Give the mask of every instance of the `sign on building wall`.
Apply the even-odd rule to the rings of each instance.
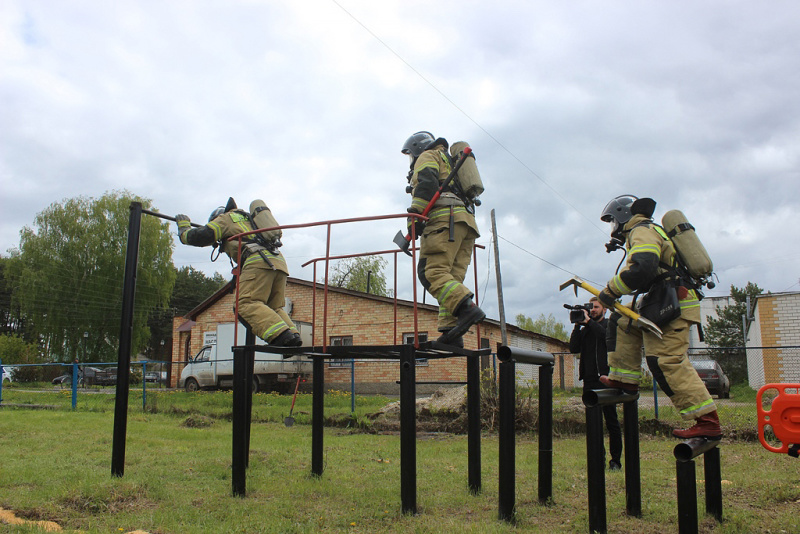
[[[205,345],[216,345],[217,341],[217,333],[212,331],[213,332],[204,332],[203,343]]]

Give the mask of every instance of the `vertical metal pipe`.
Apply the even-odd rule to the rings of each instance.
[[[499,508],[498,518],[512,523],[515,519],[515,366],[515,361],[511,360],[499,363],[499,382],[498,403],[499,407],[498,422],[498,441],[499,453],[498,474],[499,496],[498,494]]]
[[[324,429],[323,425],[324,417],[324,393],[325,389],[324,362],[323,358],[317,356],[313,358],[313,367],[312,374],[313,378],[312,395],[312,475],[321,476],[323,472],[323,445]]]
[[[317,284],[316,272],[317,264],[315,261],[313,265],[312,300],[312,347],[315,347],[317,329],[316,328],[316,306]]]
[[[246,410],[246,352],[242,349],[233,349],[233,402],[232,425],[232,495],[243,497],[246,493]]]
[[[393,330],[393,344],[398,344],[397,331],[397,311],[398,307],[397,288],[398,260],[398,255],[396,252],[394,255],[394,270],[393,277],[394,275],[393,291],[394,289],[393,298],[393,311],[394,315]]]
[[[145,411],[146,409],[146,381],[147,383],[146,376],[146,362],[142,362],[142,410]]]
[[[351,414],[354,414],[356,402],[355,397],[355,359],[353,358],[350,362],[351,371],[350,375],[351,383]]]
[[[331,224],[327,224],[325,264],[324,287],[323,318],[323,329],[322,342],[323,350],[326,350],[328,341],[327,330],[328,306],[328,278],[329,274],[331,231]]]
[[[603,447],[602,406],[598,405],[586,408],[587,457],[588,499],[590,532],[606,532],[607,528],[605,488],[605,471]]]
[[[119,343],[115,408],[112,453],[112,476],[122,477],[124,473],[125,454],[127,423],[127,412],[129,396],[130,363],[132,343],[133,317],[139,245],[141,228],[142,206],[140,202],[132,202],[130,206],[130,214],[123,286],[121,321]]]
[[[697,497],[697,493],[695,476],[695,460],[686,461],[676,460],[677,486],[677,493],[679,529],[679,534],[696,534],[698,530]]]
[[[77,405],[77,396],[78,374],[78,364],[73,361],[72,368],[72,403],[72,409],[76,411]],[[145,381],[143,379],[143,384]]]
[[[468,482],[470,491],[475,494],[480,493],[481,489],[481,431],[480,408],[481,403],[480,380],[480,357],[466,357],[467,371],[467,400],[468,422]]]
[[[642,514],[641,497],[641,485],[639,439],[638,416],[638,400],[623,403],[623,424],[625,464],[626,510],[628,515],[640,518]]]
[[[553,416],[553,364],[539,365],[539,454],[538,477],[539,503],[546,504],[552,499],[553,436],[552,426]]]
[[[413,345],[408,344],[402,346],[400,350],[400,421],[401,425],[400,436],[401,462],[401,497],[403,513],[417,514],[416,491],[416,397],[415,356],[416,350]]]
[[[245,420],[245,439],[244,444],[245,462],[245,466],[249,467],[250,436],[251,434],[252,410],[255,349],[249,348],[244,350],[246,366],[246,373],[245,382],[246,392],[245,401],[246,405]],[[248,347],[255,347],[256,337],[249,325],[246,330],[245,343]]]
[[[720,451],[717,446],[704,453],[704,470],[706,494],[705,498],[706,508],[706,512],[714,517],[718,522],[722,522],[722,499]]]

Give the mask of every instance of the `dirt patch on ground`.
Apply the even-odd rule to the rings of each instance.
[[[467,434],[467,403],[466,386],[451,388],[442,388],[429,397],[416,399],[417,433],[444,433]],[[380,411],[367,415],[365,420],[358,420],[349,415],[326,418],[326,426],[348,428],[356,432],[400,432],[400,401],[395,401],[384,406]],[[553,402],[552,426],[554,438],[586,434],[586,416],[585,407],[581,398],[573,397],[555,398]],[[539,420],[539,401],[534,397],[520,395],[516,397],[515,416],[516,432],[538,432]],[[481,393],[481,426],[483,431],[496,432],[498,428],[499,411],[497,395],[484,389]],[[639,431],[642,436],[672,436],[673,425],[657,419],[639,419]],[[758,439],[756,431],[723,427],[724,437],[733,440],[753,441]]]
[[[417,432],[443,432],[459,434],[467,433],[468,425],[468,418],[466,386],[451,388],[442,388],[429,397],[416,399]],[[400,430],[400,402],[396,401],[389,404],[379,411],[368,415],[369,426],[374,432],[395,432]],[[531,430],[536,429],[538,422],[538,400],[533,397],[516,398],[516,426],[518,431]],[[497,430],[498,418],[497,396],[481,394],[481,429],[491,431]]]
[[[21,518],[16,516],[13,512],[0,508],[0,524],[15,525],[26,525],[33,526],[47,532],[59,532],[63,531],[60,525],[52,521],[34,520],[34,521]]]

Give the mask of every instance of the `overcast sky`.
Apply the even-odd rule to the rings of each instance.
[[[567,323],[562,304],[588,301],[589,294],[559,293],[558,286],[575,273],[602,286],[612,276],[623,253],[606,254],[609,227],[598,219],[605,204],[620,193],[656,198],[656,219],[669,209],[682,209],[696,227],[714,261],[719,283],[708,295],[725,295],[751,281],[771,292],[800,291],[800,240],[796,232],[800,201],[800,4],[793,1],[603,2],[326,0],[282,1],[71,1],[0,0],[0,255],[19,244],[19,230],[53,202],[125,189],[152,200],[156,209],[170,215],[185,213],[200,223],[231,195],[245,208],[254,197],[264,199],[282,225],[406,212],[411,199],[404,191],[409,160],[399,152],[407,136],[419,130],[472,145],[486,188],[479,211],[478,292],[489,317],[499,318],[490,217],[495,209],[506,316],[552,314]],[[405,223],[393,220],[333,227],[332,255],[394,249],[392,239]],[[286,230],[283,249],[293,276],[310,280],[313,272],[300,264],[325,255],[325,233],[319,229]],[[173,262],[229,276],[227,261],[210,262],[209,251],[177,244]],[[400,255],[400,297],[410,297],[411,260]]]

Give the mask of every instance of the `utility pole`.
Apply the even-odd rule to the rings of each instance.
[[[505,317],[504,304],[499,256],[499,249],[497,232],[496,227],[495,210],[491,209],[491,221],[494,246],[495,266],[498,301],[499,316],[501,329],[501,339],[503,345],[507,345],[507,331]]]

